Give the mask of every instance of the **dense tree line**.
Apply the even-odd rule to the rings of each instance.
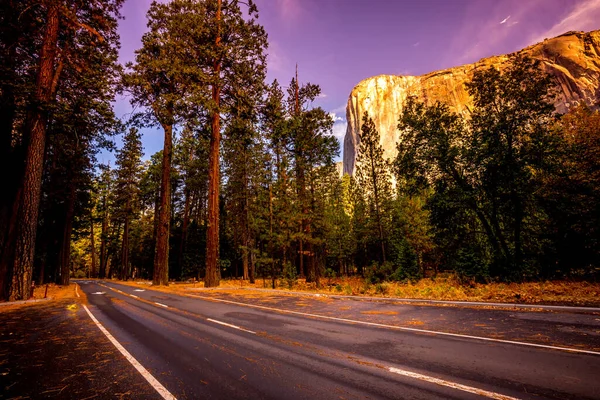
[[[493,68],[477,71],[467,87],[475,102],[469,116],[461,116],[439,102],[430,107],[410,98],[399,120],[398,157],[384,160],[379,134],[369,114],[363,116],[355,177],[340,176],[333,161],[339,156],[339,144],[331,133],[333,122],[326,111],[312,105],[321,92],[318,85],[298,81],[298,70],[287,86],[265,82],[267,34],[257,22],[258,11],[253,3],[234,0],[174,0],[168,3],[153,2],[148,12],[148,30],[133,62],[123,67],[117,64],[119,0],[88,2],[73,0],[7,0],[0,7],[0,99],[1,161],[6,173],[0,200],[0,283],[3,298],[27,299],[31,281],[68,283],[70,275],[126,279],[142,277],[161,285],[172,279],[204,279],[206,287],[218,285],[221,277],[239,277],[253,282],[258,277],[291,285],[300,277],[319,286],[324,276],[360,274],[371,281],[410,280],[443,270],[453,271],[466,280],[520,280],[572,276],[595,279],[599,264],[599,191],[600,115],[581,104],[562,116],[553,113],[553,79],[541,73],[536,62],[518,57],[503,73]],[[164,134],[164,149],[144,159],[140,128],[158,126]],[[138,111],[126,121],[117,120],[110,105],[119,90],[127,94]],[[96,156],[101,149],[111,149],[114,134],[124,136],[113,165],[97,165]]]

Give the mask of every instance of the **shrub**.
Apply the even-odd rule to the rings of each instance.
[[[455,270],[461,283],[463,283],[471,281],[484,282],[489,280],[489,265],[479,256],[475,250],[468,248],[458,250],[455,263]]]
[[[384,295],[388,293],[388,285],[384,283],[377,283],[375,286],[375,291],[377,294],[381,294]]]
[[[370,284],[376,284],[384,281],[388,279],[392,274],[394,267],[392,263],[386,262],[380,265],[376,262],[373,262],[366,270],[366,280]]]
[[[284,266],[283,275],[289,289],[292,289],[296,283],[297,283],[298,279],[295,266],[291,263],[292,262],[287,261]]]

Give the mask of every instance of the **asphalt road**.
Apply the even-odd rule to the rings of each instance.
[[[588,351],[572,352],[556,348],[527,346],[527,341],[511,343],[493,340],[494,335],[472,337],[439,333],[396,329],[383,324],[352,322],[346,313],[343,321],[334,315],[321,318],[301,313],[279,313],[277,303],[259,308],[223,301],[174,295],[107,282],[78,281],[87,298],[90,313],[143,369],[142,373],[157,381],[162,398],[195,399],[430,399],[437,398],[466,399],[474,398],[519,399],[559,398],[600,399],[600,353],[592,351],[598,346],[590,346]],[[600,322],[595,330],[591,330],[590,344],[600,342]],[[467,317],[477,319],[477,311],[465,310]],[[529,319],[538,326],[545,316]],[[598,321],[599,315],[590,315],[590,321]],[[553,324],[551,314],[546,325]]]

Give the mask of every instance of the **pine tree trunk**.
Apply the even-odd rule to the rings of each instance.
[[[103,216],[101,232],[100,264],[99,278],[103,280],[106,276],[107,258],[107,247],[108,223],[108,219],[107,200],[105,195],[103,199]]]
[[[158,211],[158,217],[155,251],[153,285],[168,285],[169,240],[170,232],[171,202],[171,183],[170,179],[171,171],[172,147],[172,125],[164,125],[164,143],[162,167],[162,174],[160,200],[160,207]]]
[[[42,178],[46,136],[47,112],[44,107],[49,102],[53,95],[51,91],[54,74],[54,64],[56,53],[59,25],[59,18],[58,5],[50,1],[47,5],[47,19],[39,61],[39,66],[36,84],[35,97],[32,108],[27,114],[27,128],[29,141],[27,146],[25,168],[22,186],[22,199],[18,211],[14,260],[12,264],[12,280],[9,297],[10,300],[19,300],[28,299],[32,276]]]
[[[209,160],[208,193],[208,222],[206,256],[206,272],[204,281],[205,287],[214,287],[219,286],[218,260],[219,254],[219,204],[220,172],[219,159],[221,134],[220,129],[220,84],[218,81],[220,77],[221,65],[221,60],[217,59],[213,67],[214,77],[217,81],[212,88],[212,99],[214,103],[214,108],[211,119],[211,132]],[[216,17],[218,29],[215,44],[218,50],[221,46],[220,30],[221,10],[221,0],[217,0],[217,12]]]
[[[247,156],[247,152],[244,148],[244,157],[243,180],[244,184],[243,193],[244,198],[243,200],[244,204],[243,215],[242,213],[243,245],[244,247],[242,252],[243,260],[243,279],[246,280],[249,278],[248,266],[249,246],[250,237],[249,226],[249,204],[248,185],[247,162],[248,164]]]
[[[96,261],[95,244],[94,229],[93,212],[93,208],[90,212],[90,231],[91,253],[91,277],[97,277]]]
[[[275,273],[276,275],[275,266],[275,258],[273,240],[273,196],[271,184],[269,184],[269,252],[271,259],[272,283],[272,288],[275,289]]]
[[[76,194],[76,190],[74,185],[72,185],[69,197],[62,240],[60,254],[60,278],[58,283],[64,286],[69,285],[70,277],[70,261],[71,239],[72,229],[74,217]]]
[[[244,246],[242,250],[242,254],[243,274],[243,280],[248,280],[249,278],[249,257],[248,246],[247,248],[248,242],[244,240]]]
[[[129,265],[129,215],[125,215],[124,228],[122,240],[121,253],[121,267],[120,280],[127,280],[129,273],[128,269]]]
[[[184,253],[187,236],[187,232],[189,223],[190,215],[190,191],[186,186],[185,193],[185,200],[183,220],[181,238],[178,259],[181,270],[183,274]]]
[[[255,252],[250,251],[250,257],[249,280],[250,283],[253,284],[255,283],[255,277],[256,273],[255,264],[256,261]]]

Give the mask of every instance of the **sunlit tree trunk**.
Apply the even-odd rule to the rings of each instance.
[[[46,5],[47,9],[47,20],[40,54],[34,101],[32,107],[27,116],[27,129],[29,135],[26,153],[25,164],[20,203],[18,208],[14,259],[12,265],[12,279],[9,297],[10,300],[28,299],[32,276],[40,197],[46,137],[46,126],[48,118],[45,106],[53,96],[52,89],[54,77],[54,64],[56,55],[59,25],[59,12],[57,2],[47,1]]]
[[[219,251],[219,211],[220,167],[219,159],[221,135],[220,128],[220,84],[221,60],[217,59],[214,63],[213,68],[215,82],[213,83],[212,90],[213,109],[211,119],[211,131],[209,162],[208,207],[208,222],[206,256],[206,273],[204,281],[205,287],[214,287],[219,285],[218,263]],[[216,17],[217,23],[217,36],[215,42],[217,50],[221,47],[220,29],[221,11],[221,0],[218,0]]]
[[[97,277],[96,253],[95,242],[94,231],[93,210],[93,208],[90,212],[90,227],[91,261],[91,277]]]
[[[164,141],[160,201],[160,206],[158,212],[154,266],[153,285],[168,285],[169,240],[170,232],[171,204],[171,182],[170,178],[171,172],[172,146],[172,125],[164,125]]]

